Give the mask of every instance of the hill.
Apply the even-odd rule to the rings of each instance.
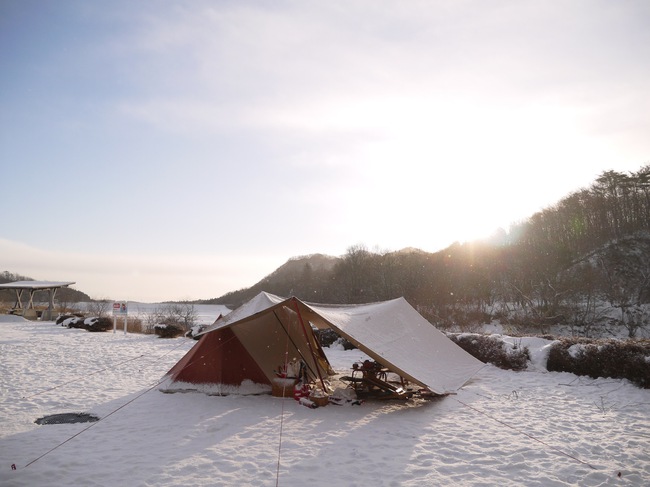
[[[205,304],[220,304],[228,306],[232,309],[247,301],[262,291],[268,292],[282,296],[294,296],[307,301],[317,302],[321,296],[333,269],[341,258],[318,254],[290,258],[287,262],[273,272],[251,287],[228,293],[218,298],[202,301]]]

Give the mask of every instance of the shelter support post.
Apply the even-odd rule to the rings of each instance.
[[[46,291],[48,291],[48,307],[46,311],[42,316],[42,320],[46,320],[48,321],[52,320],[53,311],[54,307],[54,299],[57,289],[58,288],[50,288]]]
[[[21,310],[21,312],[23,308],[22,303],[22,295],[23,289],[15,289],[16,293],[16,302],[14,305],[14,310]]]

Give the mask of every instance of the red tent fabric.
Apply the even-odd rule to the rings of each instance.
[[[167,374],[173,381],[191,384],[212,384],[217,383],[232,386],[239,386],[243,381],[248,380],[260,384],[270,385],[269,380],[230,328],[223,328],[201,336],[197,343]]]

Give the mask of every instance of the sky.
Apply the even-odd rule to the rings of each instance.
[[[0,269],[42,280],[70,281],[92,297],[146,301],[213,298],[255,284],[292,257],[317,253],[341,256],[353,245],[384,252],[412,246],[433,253],[452,244],[483,238],[527,218],[591,183],[605,170],[634,172],[650,162],[650,3],[644,0],[543,2],[539,1],[216,1],[112,2],[0,0],[0,202],[4,216],[0,230]]]

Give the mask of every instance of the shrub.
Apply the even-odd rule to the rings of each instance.
[[[111,319],[104,317],[95,317],[85,318],[72,315],[58,317],[56,324],[70,328],[84,329],[90,332],[103,332],[113,328],[113,324]]]
[[[113,324],[112,320],[106,317],[95,317],[93,318],[86,318],[83,322],[83,328],[90,332],[104,332],[108,330],[113,328]]]
[[[343,346],[344,350],[349,350],[357,348],[346,339],[339,336],[334,330],[330,329],[323,329],[321,330],[316,330],[315,334],[319,341],[322,347],[328,347],[334,343],[338,343]]]
[[[155,332],[155,325],[164,324],[181,329],[183,333],[190,330],[196,324],[197,318],[197,312],[193,304],[189,303],[168,303],[160,306],[147,315],[145,319],[147,329],[151,329]]]
[[[650,388],[650,340],[592,340],[576,338],[563,338],[553,345],[550,350],[547,365],[549,371],[569,372],[574,374],[592,377],[624,378],[643,388]]]
[[[59,315],[57,318],[55,322],[57,325],[66,326],[70,327],[67,322],[74,320],[78,320],[79,318],[83,318],[83,314],[74,313],[76,314],[67,314]]]
[[[449,338],[466,351],[483,362],[491,363],[500,368],[514,370],[522,370],[526,368],[529,358],[528,349],[520,347],[509,348],[508,345],[497,337],[491,335],[471,334],[448,334]]]
[[[153,328],[156,335],[162,338],[174,338],[180,336],[184,334],[184,330],[179,327],[175,325],[161,324],[156,324]]]

